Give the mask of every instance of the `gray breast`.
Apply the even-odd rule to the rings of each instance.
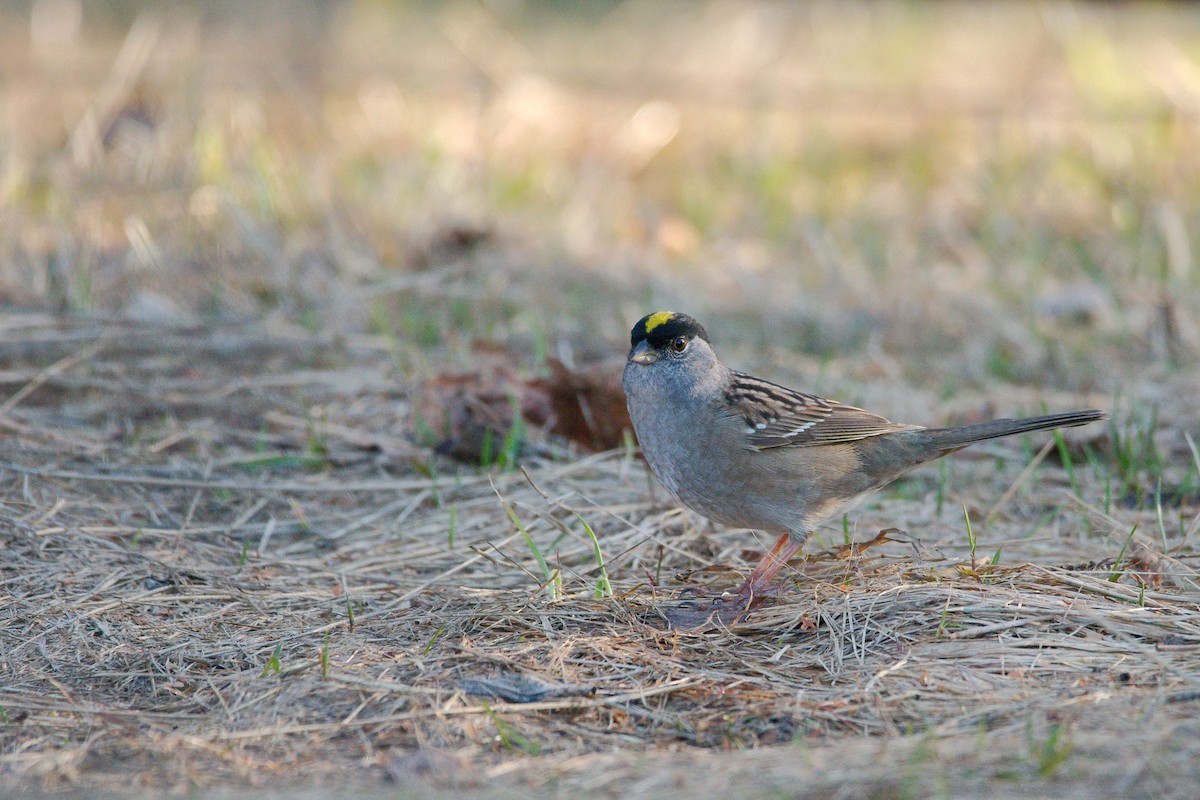
[[[658,479],[680,502],[717,523],[768,530],[781,530],[778,520],[779,514],[765,508],[752,495],[756,483],[745,471],[741,459],[751,454],[738,437],[731,421],[716,414],[705,399],[659,392],[636,366],[626,371],[625,385],[631,418],[645,457]]]

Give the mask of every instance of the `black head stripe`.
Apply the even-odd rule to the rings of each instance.
[[[704,328],[693,318],[685,314],[674,312],[656,312],[640,319],[631,332],[631,346],[635,346],[642,341],[647,341],[651,348],[658,349],[682,334],[690,338],[701,338],[708,342],[708,337]]]

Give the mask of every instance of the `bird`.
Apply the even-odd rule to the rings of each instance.
[[[1092,409],[942,428],[893,422],[870,411],[789,388],[730,368],[720,360],[703,325],[687,314],[660,310],[645,316],[633,326],[622,380],[629,415],[643,456],[657,478],[679,502],[718,524],[775,534],[778,538],[754,568],[735,597],[741,609],[748,609],[755,599],[773,593],[773,581],[788,561],[800,551],[817,525],[841,512],[862,496],[885,485],[910,470],[981,441],[1035,431],[1083,425],[1107,418],[1106,412]]]

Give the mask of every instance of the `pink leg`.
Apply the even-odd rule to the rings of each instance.
[[[782,534],[756,566],[738,594],[749,601],[755,597],[770,593],[769,584],[786,564],[804,545],[805,539],[795,539],[789,534]]]
[[[742,618],[758,598],[771,595],[774,590],[770,583],[791,558],[798,552],[805,542],[803,538],[794,540],[790,535],[785,534],[776,541],[769,552],[764,555],[735,597],[731,598],[718,598],[711,606],[699,607],[680,607],[663,612],[671,627],[678,629],[709,629],[717,625],[732,625]]]

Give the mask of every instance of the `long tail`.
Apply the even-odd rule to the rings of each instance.
[[[1107,414],[1099,410],[1083,410],[1079,411],[1018,419],[1001,419],[955,428],[928,429],[924,432],[929,436],[929,442],[933,447],[947,451],[958,449],[980,441],[1040,430],[1078,426],[1107,418]]]

